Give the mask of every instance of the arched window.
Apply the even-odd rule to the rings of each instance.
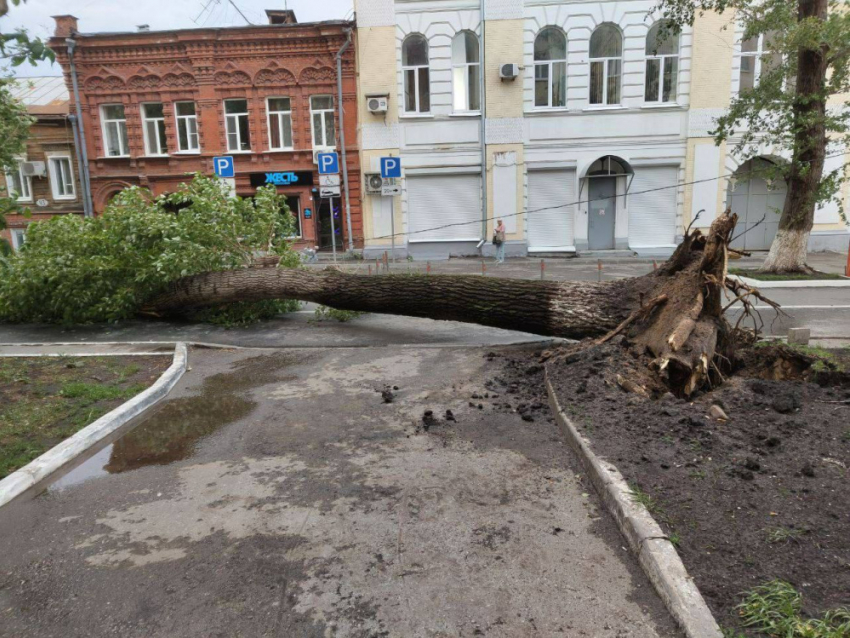
[[[535,107],[566,107],[566,62],[567,42],[565,34],[558,27],[546,27],[539,32],[534,43],[535,99]]]
[[[452,40],[453,96],[454,111],[480,111],[480,60],[479,41],[476,35],[470,31],[459,31]]]
[[[405,111],[411,113],[430,113],[430,89],[428,41],[422,34],[412,34],[405,39],[402,45],[402,63],[404,79],[405,105]]]
[[[778,36],[775,30],[754,36],[743,41],[741,47],[739,86],[739,91],[744,91],[752,89],[757,85],[760,76],[776,66],[780,66],[782,62],[782,54],[776,51],[772,41]]]
[[[679,35],[672,24],[659,21],[652,26],[647,35],[645,52],[646,57],[645,102],[676,102],[678,94],[677,88],[678,80]]]
[[[622,36],[617,26],[611,23],[603,23],[592,33],[590,41],[590,105],[615,105],[620,104],[621,92],[622,61]]]

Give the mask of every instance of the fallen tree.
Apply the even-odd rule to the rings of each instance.
[[[144,305],[143,312],[159,316],[181,314],[201,307],[284,298],[315,302],[343,310],[372,312],[460,321],[572,339],[594,338],[590,346],[619,336],[631,346],[653,355],[652,366],[676,394],[689,396],[709,381],[712,374],[721,375],[722,361],[731,361],[732,351],[741,340],[741,332],[724,318],[730,291],[735,301],[743,304],[745,314],[752,313],[751,297],[778,307],[762,297],[758,291],[726,277],[729,244],[738,217],[728,211],[715,220],[707,236],[689,229],[673,256],[656,271],[645,276],[601,283],[515,280],[462,276],[357,275],[330,269],[319,272],[277,267],[267,262],[243,269],[203,273],[179,279]]]

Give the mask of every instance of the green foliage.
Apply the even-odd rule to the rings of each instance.
[[[786,638],[850,638],[850,608],[841,608],[826,612],[822,618],[804,618],[802,612],[802,596],[789,584],[783,581],[775,580],[753,589],[737,608],[744,627],[770,636]]]
[[[800,529],[781,527],[777,527],[766,530],[767,543],[774,544],[786,543],[793,540],[798,542],[800,537],[804,535],[805,531]]]
[[[0,58],[10,59],[12,66],[18,66],[28,61],[34,66],[40,61],[47,60],[55,62],[55,53],[46,46],[44,42],[37,38],[31,38],[25,30],[18,29],[10,33],[0,33]],[[8,5],[6,0],[0,0],[0,18],[8,13]],[[13,5],[19,6],[23,0],[11,0]]]
[[[19,157],[24,154],[30,126],[34,120],[28,114],[25,106],[13,97],[9,87],[13,80],[6,78],[0,78],[0,171],[6,171],[14,169],[17,165]],[[14,212],[26,214],[30,211],[20,208],[13,194],[7,192],[6,187],[0,186],[0,229],[6,228],[5,215]],[[9,253],[9,245],[4,241],[0,247],[0,252],[4,255]]]
[[[260,188],[253,199],[231,198],[224,182],[197,174],[189,184],[182,184],[175,193],[154,198],[147,189],[129,188],[113,199],[103,216],[94,218],[65,215],[29,225],[26,246],[0,265],[0,319],[15,322],[81,323],[122,320],[133,316],[147,298],[163,290],[169,282],[191,274],[240,268],[250,264],[255,256],[270,254],[281,256],[281,267],[296,267],[300,259],[285,239],[293,234],[294,220],[273,187]],[[233,310],[232,324],[242,322],[252,313],[268,313],[269,303],[250,308],[244,306]]]
[[[316,308],[315,314],[317,321],[334,320],[341,322],[347,322],[360,316],[366,313],[354,311],[341,310],[321,305]]]
[[[850,138],[850,110],[844,105],[825,109],[811,108],[850,91],[850,14],[843,0],[829,0],[827,19],[797,17],[800,0],[658,0],[657,8],[675,31],[693,23],[698,16],[708,12],[729,12],[744,27],[743,40],[763,36],[765,53],[762,59],[762,72],[755,87],[734,97],[726,113],[717,119],[713,134],[718,145],[725,141],[735,140],[732,151],[742,162],[760,154],[762,145],[772,146],[777,151],[790,151],[791,161],[762,165],[757,172],[770,181],[795,175],[804,179],[813,169],[807,159],[823,141],[807,134],[812,126],[822,126],[830,140],[826,154],[839,153]],[[825,80],[811,92],[797,92],[798,54],[807,51],[825,51],[828,66]],[[835,202],[842,207],[841,186],[848,177],[849,166],[844,166],[818,176],[809,203]]]
[[[205,323],[231,328],[245,326],[261,321],[271,319],[281,314],[297,311],[301,306],[301,302],[296,300],[266,300],[255,302],[239,302],[232,304],[201,309],[191,315],[191,319]]]

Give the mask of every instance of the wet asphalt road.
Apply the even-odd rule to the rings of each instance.
[[[483,355],[494,348],[417,346],[275,350],[192,350],[189,371],[166,402],[142,424],[33,499],[0,512],[0,633],[4,636],[273,636],[442,637],[467,636],[678,636],[678,632],[609,519],[579,475],[555,426],[543,414],[527,424],[515,413],[495,410],[493,397],[471,407],[468,398],[499,371],[499,357],[491,362]],[[422,430],[422,414],[428,408],[440,417],[450,408],[458,420]],[[397,384],[395,402],[384,403],[378,390]]]

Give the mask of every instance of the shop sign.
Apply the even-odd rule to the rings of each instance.
[[[258,187],[267,185],[284,186],[312,186],[314,183],[312,171],[273,171],[275,172],[253,173],[250,174],[250,182],[252,187]]]

